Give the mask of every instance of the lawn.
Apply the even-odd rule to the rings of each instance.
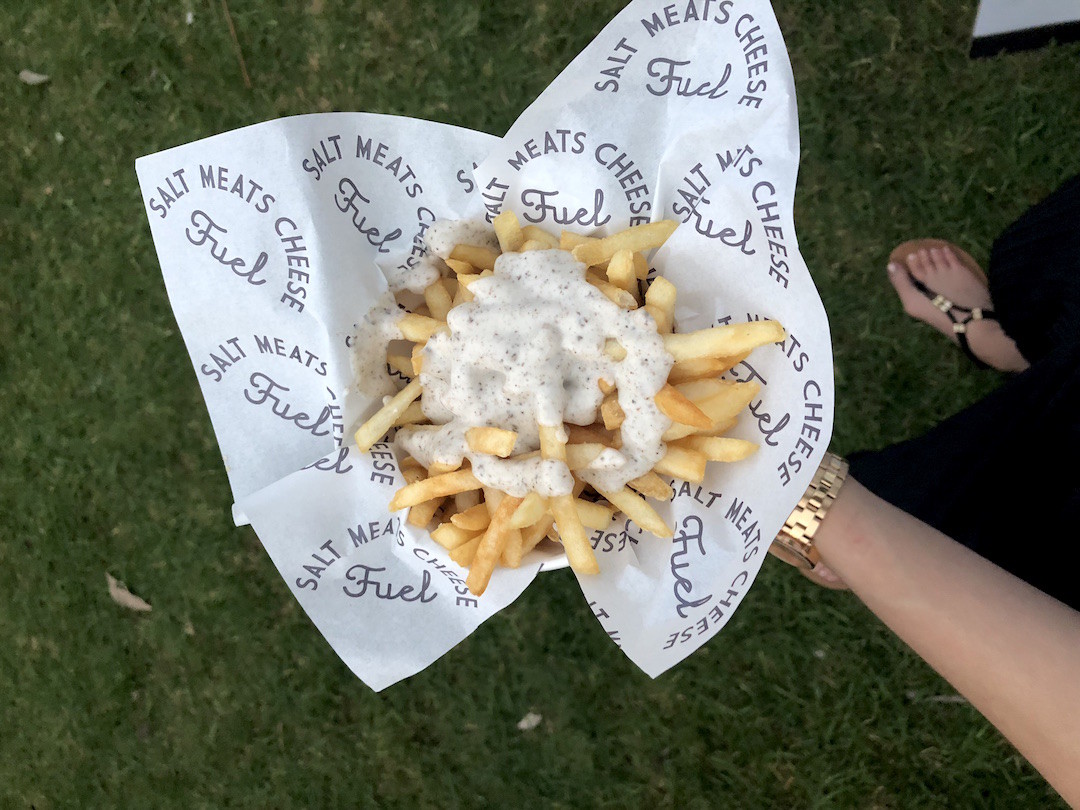
[[[363,110],[427,118],[500,134],[621,7],[621,3],[332,2],[278,4],[239,0],[160,2],[7,1],[0,19],[0,436],[0,804],[6,807],[600,807],[879,808],[1064,806],[1043,780],[980,715],[849,595],[818,590],[771,559],[725,631],[675,669],[650,681],[604,637],[568,571],[545,574],[515,603],[425,671],[376,695],[350,674],[299,608],[250,528],[233,528],[226,475],[194,374],[166,297],[133,168],[138,156],[258,121],[314,111]],[[975,3],[777,0],[799,94],[802,159],[795,211],[799,242],[830,316],[836,361],[836,450],[847,452],[912,436],[991,390],[1001,378],[975,368],[937,334],[903,316],[885,276],[885,256],[898,241],[925,234],[955,240],[984,263],[996,232],[1080,166],[1080,47],[1071,45],[971,62],[966,56]],[[108,598],[106,572],[152,603],[149,614],[126,610]],[[18,80],[24,68],[50,77],[39,85]],[[516,725],[530,711],[543,717],[530,731]]]

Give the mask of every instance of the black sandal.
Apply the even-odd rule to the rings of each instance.
[[[930,299],[933,306],[948,316],[953,325],[953,332],[962,351],[980,368],[986,369],[993,368],[977,357],[970,348],[966,333],[969,324],[975,321],[986,320],[998,320],[994,310],[985,308],[977,307],[972,308],[956,305],[944,296],[931,290],[919,280],[914,277],[905,265],[901,265],[917,290]]]

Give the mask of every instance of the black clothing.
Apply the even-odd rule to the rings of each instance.
[[[850,454],[851,474],[870,490],[1064,603],[1080,610],[1080,174],[1026,212],[994,242],[987,271],[993,305],[1002,326],[1031,365],[982,400],[952,416],[922,436],[879,450]]]

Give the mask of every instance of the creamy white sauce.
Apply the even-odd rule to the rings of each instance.
[[[404,338],[396,323],[403,314],[397,304],[391,291],[386,291],[356,327],[352,340],[352,364],[357,390],[370,397],[385,397],[393,394],[396,388],[387,371],[387,351],[391,342]]]
[[[399,292],[406,291],[418,294],[423,294],[426,288],[436,281],[442,274],[443,263],[438,257],[428,255],[421,258],[411,267],[401,265],[392,267],[384,267],[383,271],[389,287],[392,292]]]
[[[448,317],[449,331],[432,336],[424,349],[421,379],[424,412],[437,427],[400,430],[398,444],[425,466],[438,462],[455,465],[467,457],[479,481],[518,497],[534,491],[547,496],[571,493],[574,479],[564,463],[538,458],[505,460],[469,451],[464,432],[472,426],[494,426],[517,432],[515,456],[540,448],[538,425],[562,427],[563,423],[586,425],[596,422],[603,397],[599,380],[617,384],[619,403],[625,413],[621,450],[606,452],[577,475],[600,491],[614,491],[649,471],[666,453],[661,436],[672,422],[655,407],[654,396],[664,386],[673,361],[646,310],[624,310],[585,280],[585,266],[566,251],[551,250],[504,254],[496,261],[494,275],[477,280],[469,287],[475,298],[452,309]],[[615,361],[603,354],[606,340],[615,339],[627,350],[623,361]]]
[[[492,226],[483,219],[471,220],[437,220],[429,226],[424,235],[424,242],[430,252],[442,259],[448,258],[456,245],[462,244],[486,247],[499,251],[499,245],[497,237]]]

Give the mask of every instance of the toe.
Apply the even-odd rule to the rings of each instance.
[[[908,255],[907,260],[908,269],[913,277],[921,281],[925,282],[931,268],[929,252],[923,248]]]

